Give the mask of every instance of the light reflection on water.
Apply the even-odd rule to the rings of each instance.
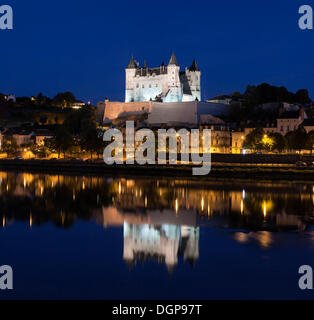
[[[203,226],[220,228],[243,229],[250,231],[285,231],[289,230],[304,231],[311,225],[314,211],[314,184],[286,183],[261,183],[216,181],[202,182],[184,180],[115,178],[110,177],[45,175],[24,173],[0,172],[0,197],[1,218],[3,227],[17,220],[28,221],[30,226],[51,222],[58,227],[70,228],[78,219],[94,221],[101,224],[105,227],[128,224],[143,225],[174,225],[194,227]],[[255,236],[263,246],[271,245],[271,240],[263,239],[263,233],[257,233]],[[233,238],[243,243],[246,235],[238,235]]]
[[[30,229],[38,230],[52,224],[56,229],[70,231],[75,230],[75,226],[82,223],[101,227],[104,232],[113,233],[113,229],[122,229],[121,238],[123,246],[118,263],[123,262],[131,272],[141,265],[147,266],[153,263],[167,267],[169,276],[177,271],[181,260],[184,265],[194,267],[198,264],[206,265],[204,250],[211,250],[213,243],[205,243],[205,239],[214,237],[214,247],[223,246],[225,239],[232,240],[236,245],[264,251],[290,246],[291,237],[281,236],[290,234],[302,238],[303,244],[307,249],[314,248],[313,218],[314,208],[314,184],[275,182],[271,183],[242,181],[205,181],[171,179],[117,178],[112,177],[48,175],[7,172],[0,172],[0,219],[3,231],[8,230],[21,222]],[[109,244],[114,247],[118,244],[116,239]],[[2,238],[6,240],[6,233],[2,233]],[[116,265],[112,265],[113,273]],[[24,232],[21,236],[27,237]]]

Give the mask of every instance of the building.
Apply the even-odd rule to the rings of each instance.
[[[233,101],[233,99],[231,97],[227,96],[219,96],[212,99],[206,101],[209,102],[221,104],[225,104],[230,105]]]
[[[17,144],[20,147],[25,144],[34,143],[38,145],[44,145],[45,140],[53,137],[53,134],[50,130],[46,129],[39,129],[35,130],[27,129],[15,128],[11,128],[6,130],[2,133],[1,131],[0,134],[0,147],[2,144],[3,136],[11,136]]]
[[[77,101],[73,103],[71,107],[74,109],[80,109],[86,105],[87,104],[81,101]]]
[[[35,144],[37,145],[41,145],[41,146],[45,144],[45,140],[53,138],[53,133],[50,131],[46,129],[39,129],[35,131],[33,136]]]
[[[201,132],[201,136],[203,135],[203,130],[208,129],[212,130],[211,131],[211,153],[229,153],[230,151],[231,136],[229,127],[225,122],[218,118],[212,117],[211,121],[207,122],[209,124],[206,124],[202,123],[199,128],[202,130]]]
[[[158,68],[148,68],[146,61],[142,68],[132,57],[126,70],[126,91],[125,102],[111,101],[107,98],[103,101],[97,103],[97,121],[107,124],[119,119],[123,120],[136,118],[146,123],[146,125],[155,127],[159,125],[166,126],[175,126],[180,125],[192,127],[202,124],[211,124],[212,120],[215,118],[228,113],[230,105],[225,103],[201,102],[201,72],[195,60],[189,68],[185,68],[185,71],[180,71],[180,67],[174,54],[173,53],[167,67],[163,62]]]
[[[232,131],[231,136],[231,152],[234,154],[242,154],[246,152],[244,148],[244,144],[246,136],[254,130],[255,128],[251,127],[253,128],[245,128],[242,130]]]
[[[303,108],[302,108],[297,111],[293,111],[283,112],[277,119],[277,132],[285,136],[288,132],[292,131],[297,130],[301,123],[306,119],[307,119],[307,116]]]
[[[5,135],[12,135],[13,138],[16,142],[18,146],[20,146],[24,144],[29,144],[27,143],[33,142],[33,138],[34,132],[30,130],[16,129],[12,130],[9,130],[5,132]]]
[[[242,131],[233,131],[232,134],[232,153],[235,154],[242,154],[244,149],[243,146],[245,139],[245,133]]]
[[[190,226],[182,226],[163,224],[165,225],[131,225],[127,223],[124,223],[124,239],[123,258],[130,267],[136,264],[137,260],[144,262],[147,259],[152,259],[157,261],[160,263],[165,263],[168,269],[171,274],[178,263],[178,256],[182,255],[184,259],[188,261],[193,265],[199,259],[199,228]]]
[[[10,94],[10,95],[7,96],[6,99],[8,102],[11,101],[15,103],[16,103],[16,99],[15,95]]]
[[[314,119],[305,119],[302,123],[302,125],[306,131],[308,133],[312,131],[314,131]]]
[[[125,102],[151,101],[170,102],[201,101],[201,72],[195,60],[189,68],[185,68],[185,71],[180,71],[180,67],[174,53],[173,53],[167,67],[163,61],[159,67],[149,68],[145,61],[141,68],[138,63],[132,57],[126,70],[126,87]]]

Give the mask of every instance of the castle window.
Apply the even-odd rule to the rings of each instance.
[[[158,84],[156,84],[156,88],[158,88]]]
[[[139,84],[137,84],[136,87],[139,88]]]
[[[145,88],[145,85],[143,83],[142,88]]]
[[[151,88],[152,87],[150,83],[149,88]]]

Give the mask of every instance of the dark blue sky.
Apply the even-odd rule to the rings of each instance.
[[[57,92],[71,90],[78,98],[95,102],[108,96],[112,100],[124,100],[124,70],[132,54],[142,63],[145,58],[150,66],[158,66],[163,59],[167,64],[173,50],[182,68],[189,65],[195,57],[202,71],[202,91],[203,99],[210,98],[218,94],[245,90],[246,85],[267,82],[276,85],[284,85],[290,90],[295,91],[300,88],[308,88],[314,99],[314,31],[301,31],[298,27],[298,7],[306,3],[314,6],[314,0],[272,0],[254,1],[250,0],[160,1],[46,0],[0,0],[0,4],[10,4],[14,10],[14,31],[0,31],[0,92],[22,95],[34,95],[41,91],[48,96],[54,96]]]

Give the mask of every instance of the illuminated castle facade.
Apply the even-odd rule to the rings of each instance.
[[[185,68],[185,71],[180,71],[180,67],[174,53],[173,53],[167,67],[163,62],[159,67],[149,68],[145,62],[141,68],[139,65],[132,57],[126,70],[126,91],[125,102],[153,101],[166,102],[178,102],[201,101],[201,72],[195,60],[189,68]]]
[[[178,263],[178,256],[180,255],[193,266],[199,257],[199,228],[191,226],[183,226],[163,224],[159,226],[149,225],[141,225],[129,224],[125,221],[124,226],[124,246],[123,257],[130,267],[136,264],[137,260],[141,260],[143,262],[147,259],[152,259],[157,261],[160,263],[165,263],[171,274]]]

